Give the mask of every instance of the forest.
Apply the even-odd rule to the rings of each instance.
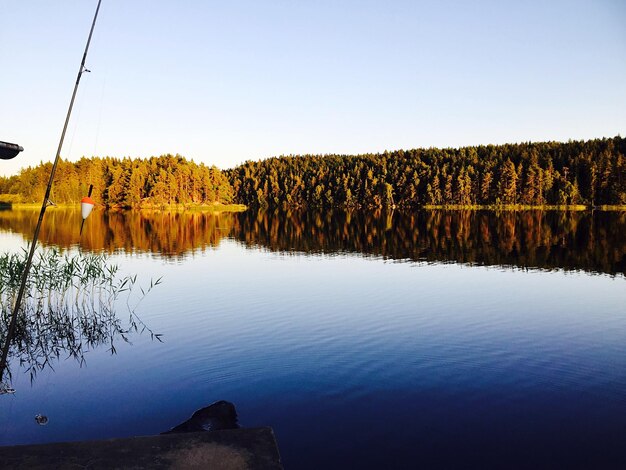
[[[626,139],[618,137],[583,141],[526,143],[438,149],[434,148],[407,150],[361,155],[312,155],[275,157],[249,162],[225,171],[190,161],[179,155],[167,155],[142,159],[101,157],[83,158],[76,162],[61,161],[55,176],[53,200],[58,203],[76,203],[85,195],[89,184],[94,184],[94,199],[109,207],[132,207],[227,203],[237,203],[256,208],[378,208],[389,207],[408,208],[442,206],[467,206],[626,205]],[[43,163],[34,168],[28,167],[12,177],[0,177],[0,202],[41,202],[51,165]]]
[[[363,155],[288,156],[248,162],[227,172],[238,202],[250,206],[373,208],[389,207],[412,208],[422,206],[490,206],[513,205],[534,206],[557,205],[626,205],[626,140],[619,137],[584,141],[528,143],[440,149],[434,148],[397,151]]]
[[[82,197],[86,196],[90,184],[94,185],[92,197],[95,201],[108,207],[123,207],[130,208],[146,206],[158,207],[177,204],[190,205],[213,204],[217,203],[230,204],[233,200],[232,188],[224,173],[217,168],[194,163],[179,155],[164,155],[145,159],[85,157],[76,162],[60,160],[56,171],[51,198],[57,204],[79,203]],[[43,163],[34,168],[28,167],[12,177],[0,177],[0,202],[42,203],[51,169],[53,163]]]

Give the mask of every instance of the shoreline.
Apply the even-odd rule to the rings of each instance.
[[[104,206],[98,204],[94,209],[98,210],[121,211],[127,210],[144,211],[184,212],[186,211],[209,212],[242,212],[248,209],[244,204],[202,204],[186,205],[182,204],[162,205],[146,205],[135,207]],[[36,203],[0,203],[0,208],[13,209],[40,209],[42,204]],[[66,209],[80,209],[80,202],[75,203],[61,203],[50,206],[45,210]]]
[[[537,210],[548,211],[573,211],[577,212],[592,211],[603,211],[626,212],[626,205],[601,205],[597,206],[585,205],[531,205],[517,204],[495,205],[463,205],[455,204],[441,205],[425,204],[418,207],[412,208],[401,207],[351,208],[332,207],[328,208],[313,207],[309,208],[299,207],[292,207],[279,208],[283,210],[301,210],[324,211],[334,210],[355,211],[366,211],[395,210],[403,212],[414,210],[480,211],[533,211]],[[185,212],[242,212],[255,208],[240,204],[170,204],[158,205],[154,204],[134,207],[108,206],[96,205],[95,210],[123,211],[127,210],[140,211]],[[0,203],[0,209],[40,209],[41,205],[37,203]],[[62,203],[49,206],[46,210],[79,208],[81,203]],[[256,208],[264,211],[278,209],[274,207]]]
[[[452,204],[448,205],[426,205],[422,206],[423,209],[432,210],[463,210],[476,211],[480,210],[499,211],[518,211],[535,210],[558,211],[592,211],[596,210],[601,211],[626,211],[626,205],[601,205],[597,206],[585,205],[526,205],[518,204],[496,205],[459,205]]]

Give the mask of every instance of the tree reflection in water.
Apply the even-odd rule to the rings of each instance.
[[[409,212],[295,212],[263,214],[245,213],[238,215],[232,235],[249,246],[260,246],[279,252],[331,253],[344,252],[376,256],[388,259],[526,268],[580,270],[597,273],[626,274],[626,212],[581,212],[532,210],[524,211],[485,211],[434,210]]]
[[[148,328],[135,313],[135,309],[145,294],[161,281],[151,282],[149,290],[142,290],[142,297],[133,297],[133,288],[137,282],[136,276],[119,277],[117,265],[109,263],[105,255],[91,254],[61,255],[55,248],[39,251],[31,268],[14,335],[9,344],[7,364],[0,364],[2,375],[0,382],[11,380],[10,364],[16,363],[28,373],[32,382],[38,372],[47,367],[53,367],[54,362],[62,357],[75,358],[81,365],[85,362],[84,354],[89,350],[102,345],[107,345],[112,354],[116,352],[115,345],[118,341],[129,342],[129,335],[134,332],[148,331],[152,338],[160,341],[160,336]],[[0,334],[1,345],[5,345],[8,327],[25,263],[26,253],[0,254],[0,291],[1,311]],[[119,297],[128,295],[128,317],[124,320],[117,315],[116,308]],[[8,383],[2,383],[0,392],[10,390]]]
[[[526,268],[580,270],[614,275],[626,273],[626,212],[580,211],[471,211],[453,210],[376,212],[338,211],[293,211],[226,213],[135,211],[97,211],[92,214],[82,238],[76,229],[80,224],[80,211],[58,209],[49,211],[41,236],[42,243],[62,247],[80,245],[83,249],[98,252],[149,252],[168,258],[183,258],[205,248],[217,246],[223,238],[233,238],[251,247],[259,246],[273,251],[309,253],[356,253],[368,256],[379,256],[385,259],[486,265]],[[10,210],[0,212],[0,231],[12,231],[29,236],[37,220],[36,211]]]

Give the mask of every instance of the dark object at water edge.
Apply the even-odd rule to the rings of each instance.
[[[186,421],[161,434],[181,433],[207,431],[234,429],[240,428],[237,422],[237,414],[234,404],[221,400],[198,410]]]
[[[19,154],[19,153],[25,149],[19,145],[6,142],[0,141],[0,159],[8,160],[13,158]]]
[[[239,468],[246,468],[250,470],[283,470],[279,451],[272,428],[247,428],[209,432],[188,433],[75,442],[0,447],[0,468],[18,470],[76,469],[80,468],[99,469],[148,469],[153,470],[177,468],[207,468],[213,470],[223,470]]]

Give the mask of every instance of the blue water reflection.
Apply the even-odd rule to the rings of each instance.
[[[315,254],[275,252],[231,237],[175,263],[149,254],[113,255],[124,271],[148,278],[163,276],[164,284],[145,299],[138,312],[154,330],[164,334],[163,345],[145,336],[134,337],[132,346],[121,344],[115,357],[102,350],[90,351],[84,368],[70,361],[59,363],[55,372],[46,371],[31,385],[27,377],[15,374],[16,395],[0,397],[0,444],[76,440],[154,434],[183,421],[196,409],[222,398],[235,403],[243,426],[271,425],[275,431],[286,468],[580,467],[617,468],[626,465],[626,291],[624,276],[592,275],[582,272],[525,270],[418,262],[397,262],[355,253]],[[43,411],[51,420],[45,428],[34,425],[33,416]],[[0,234],[1,246],[13,246],[18,235]]]

